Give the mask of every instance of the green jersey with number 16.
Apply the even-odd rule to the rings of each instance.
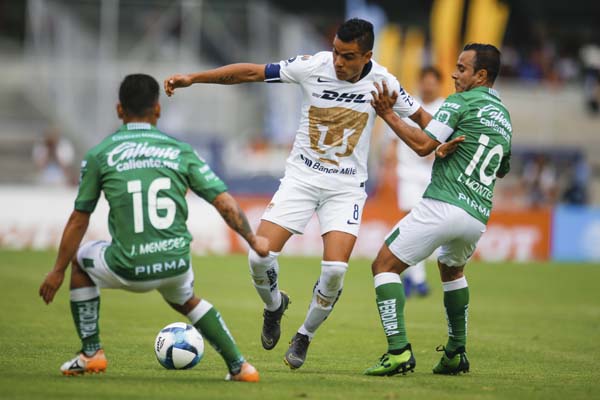
[[[82,161],[79,191],[75,203],[75,210],[90,213],[94,211],[102,190],[110,208],[108,224],[112,242],[105,252],[104,257],[109,268],[122,278],[135,281],[159,279],[182,274],[190,268],[189,245],[191,237],[186,224],[188,210],[185,196],[188,188],[209,202],[213,201],[217,195],[227,190],[225,184],[213,173],[208,165],[190,146],[163,133],[148,123],[128,123],[91,149]],[[84,261],[83,269],[93,267]]]
[[[468,91],[454,94],[448,97],[425,130],[428,135],[442,143],[459,136],[466,136],[465,141],[459,145],[455,153],[443,159],[436,159],[433,167],[431,182],[423,196],[453,204],[463,209],[478,220],[486,224],[489,218],[492,207],[492,199],[497,174],[502,176],[509,172],[510,166],[512,127],[509,114],[495,90],[487,87],[478,87]]]

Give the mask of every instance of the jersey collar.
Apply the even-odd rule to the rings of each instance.
[[[129,123],[123,125],[126,130],[152,130],[153,126],[149,123],[141,122],[133,122]]]
[[[480,91],[500,99],[500,95],[499,95],[498,91],[493,88],[491,88],[484,86],[481,86],[471,89],[473,91]]]
[[[368,75],[371,70],[373,66],[373,62],[370,60],[364,67],[362,71],[359,79],[357,82],[361,80],[366,76]]]

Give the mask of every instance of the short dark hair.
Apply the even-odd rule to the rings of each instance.
[[[441,81],[441,74],[439,70],[436,67],[432,66],[428,66],[426,67],[421,69],[420,74],[420,79],[423,79],[426,75],[430,74],[434,76],[436,80]]]
[[[119,100],[124,111],[128,114],[132,116],[142,117],[147,115],[152,109],[157,102],[159,97],[159,84],[152,76],[145,74],[130,74],[125,77],[120,86],[119,91]]]
[[[474,67],[475,72],[482,69],[487,71],[488,75],[488,82],[493,84],[495,81],[499,73],[501,63],[500,59],[501,55],[500,51],[494,45],[478,43],[470,43],[464,46],[463,51],[473,50],[476,53]]]
[[[341,41],[347,43],[356,40],[362,52],[366,52],[373,49],[374,41],[374,36],[373,25],[368,21],[356,18],[352,18],[344,22],[338,29],[336,35]]]

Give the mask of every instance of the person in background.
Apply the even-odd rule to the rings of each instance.
[[[47,130],[42,138],[34,144],[32,151],[32,158],[38,172],[38,183],[46,185],[72,185],[76,184],[76,178],[72,169],[75,155],[73,146],[69,141],[61,136],[59,131],[56,127],[52,127]]]

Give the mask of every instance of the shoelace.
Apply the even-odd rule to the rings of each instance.
[[[379,359],[379,361],[373,366],[375,367],[382,366],[386,367],[385,363],[388,361],[389,361],[389,355],[388,353],[384,353]]]
[[[297,335],[299,336],[295,336],[292,341],[293,343],[294,348],[296,349],[300,347],[303,349],[307,347],[309,343],[308,337],[301,335]]]
[[[276,327],[278,324],[278,310],[276,311],[271,312],[267,310],[264,310],[263,317],[264,315],[264,322],[269,328]]]

